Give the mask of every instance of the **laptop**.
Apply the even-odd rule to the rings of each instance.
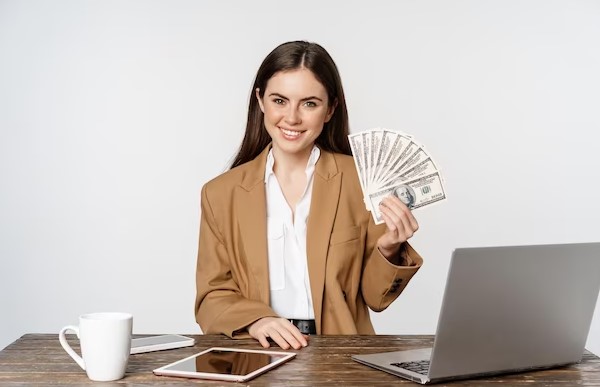
[[[600,243],[569,244],[467,248],[456,248],[452,255],[433,348],[370,354],[353,355],[351,359],[378,369],[422,384],[555,367],[581,361],[600,287]]]

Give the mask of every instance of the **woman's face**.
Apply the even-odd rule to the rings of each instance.
[[[324,124],[330,120],[335,107],[330,106],[326,90],[322,84],[318,81],[310,70],[303,68],[275,73],[268,81],[262,99],[257,88],[256,95],[261,109],[264,114],[264,123],[267,131],[272,139],[274,155],[283,154],[288,154],[296,156],[308,156],[316,140],[322,131]]]

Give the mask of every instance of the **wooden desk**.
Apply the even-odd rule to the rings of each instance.
[[[231,340],[223,336],[205,335],[193,336],[197,342],[194,347],[132,355],[129,361],[125,378],[114,382],[90,382],[86,375],[61,347],[56,334],[26,334],[0,352],[0,386],[63,385],[75,385],[96,384],[101,386],[136,385],[196,385],[200,384],[236,386],[241,384],[159,376],[154,376],[151,370],[196,353],[211,346],[232,346],[257,349],[262,348],[253,340]],[[424,347],[432,344],[432,336],[381,336],[312,336],[308,347],[298,351],[295,359],[250,381],[247,385],[256,386],[388,386],[394,384],[416,384],[355,362],[350,358],[350,354],[381,352]],[[495,386],[499,385],[514,386],[600,386],[600,358],[586,352],[583,361],[579,364],[562,368],[448,383],[453,386]],[[78,353],[79,349],[75,336],[69,336],[69,341]]]

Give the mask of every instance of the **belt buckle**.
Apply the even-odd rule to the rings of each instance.
[[[314,321],[312,320],[311,320],[289,319],[291,320],[289,321],[295,326],[304,334],[311,334],[312,331],[314,334],[314,329],[311,329],[311,321]]]

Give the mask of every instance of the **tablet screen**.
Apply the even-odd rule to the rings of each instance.
[[[246,377],[253,377],[293,357],[296,354],[283,352],[252,350],[247,350],[223,348],[212,348],[205,351],[168,365],[154,371],[155,373],[163,375],[208,378],[214,378],[226,380],[230,378],[233,380],[246,380]]]
[[[211,351],[197,355],[173,366],[164,368],[167,370],[176,369],[188,372],[211,373],[234,375],[246,375],[277,361],[278,360],[284,358],[284,355],[279,355],[249,352],[245,352],[229,351],[213,349]]]

